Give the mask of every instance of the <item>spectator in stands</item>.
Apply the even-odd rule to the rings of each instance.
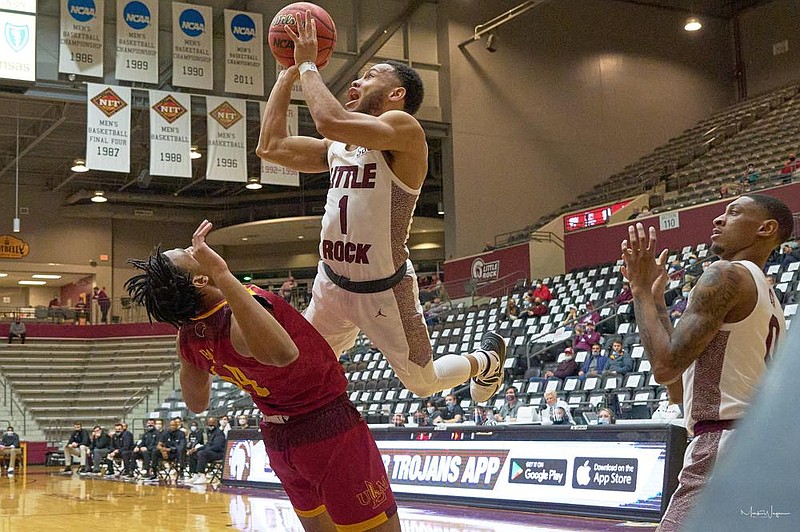
[[[229,432],[231,428],[228,415],[224,415],[219,418],[219,427],[227,440],[228,431]]]
[[[48,305],[48,308],[58,307],[62,306],[59,300],[58,294],[54,294]]]
[[[631,302],[633,298],[632,293],[630,286],[628,282],[623,282],[621,289],[619,293],[615,299],[615,303],[618,305],[626,304]]]
[[[742,184],[745,191],[749,191],[755,186],[758,181],[760,177],[760,173],[756,169],[754,163],[749,163],[745,171],[740,179],[740,183]]]
[[[209,417],[206,422],[208,429],[206,441],[208,442],[200,448],[197,453],[197,467],[196,472],[190,482],[194,484],[205,484],[207,480],[205,473],[208,464],[223,459],[226,446],[226,436],[222,430],[217,425],[217,418],[213,417]]]
[[[562,424],[573,423],[568,404],[564,401],[559,399],[556,392],[552,390],[545,392],[544,396],[546,405],[540,412],[542,425]]]
[[[600,333],[596,330],[596,326],[595,322],[589,321],[584,324],[584,338],[589,342],[589,346],[586,351],[590,350],[590,346],[596,343],[601,343],[602,337]]]
[[[106,430],[97,424],[92,431],[90,447],[92,460],[92,473],[96,474],[100,473],[101,464],[105,461],[112,448],[111,438]]]
[[[433,398],[432,396],[426,403],[425,412],[426,410],[427,416],[426,425],[430,426],[442,423],[444,422],[443,414],[444,402],[441,397]]]
[[[796,155],[793,153],[789,155],[787,162],[780,172],[780,174],[783,183],[791,183],[794,173],[800,171],[800,161],[797,160]]]
[[[602,373],[607,362],[608,358],[602,351],[600,344],[595,344],[591,346],[591,351],[585,360],[582,368],[578,375],[584,378],[588,376],[598,376]]]
[[[443,284],[440,274],[432,277],[425,277],[428,279],[428,283],[425,287],[420,287],[419,291],[420,295],[420,301],[424,303],[425,302],[434,300],[436,297],[440,297]]]
[[[0,440],[0,460],[8,460],[7,471],[7,475],[10,479],[14,476],[15,466],[21,451],[20,441],[19,437],[15,432],[13,426],[8,426],[6,432]]]
[[[586,332],[587,327],[583,324],[579,324],[574,327],[572,342],[572,347],[574,351],[578,352],[591,350],[591,345],[597,341],[593,342],[588,339]]]
[[[615,339],[612,345],[612,349],[608,355],[608,360],[604,367],[603,375],[621,375],[623,376],[632,371],[633,367],[633,361],[630,355],[624,350],[622,341],[619,339]]]
[[[683,277],[683,269],[680,260],[676,257],[671,263],[668,269],[668,275],[671,280],[681,280]]]
[[[423,405],[423,407],[415,411],[412,417],[414,423],[418,426],[431,426],[428,422],[428,414],[426,409]]]
[[[80,323],[89,322],[89,311],[87,303],[85,294],[80,294],[78,300],[75,306],[76,322]]]
[[[442,412],[442,419],[444,423],[462,423],[464,420],[464,411],[453,394],[448,394],[445,398],[445,406]]]
[[[108,312],[111,306],[111,301],[106,291],[106,287],[99,288],[95,286],[93,289],[93,294],[92,299],[97,301],[98,306],[101,314],[100,319],[101,323],[107,323]]]
[[[611,409],[603,407],[597,411],[597,424],[600,425],[616,424],[616,418],[613,411]]]
[[[589,322],[591,322],[596,325],[600,321],[600,317],[599,313],[595,309],[593,301],[588,301],[585,306],[584,311],[584,315],[581,319],[581,323],[586,324]]]
[[[442,314],[449,308],[449,303],[442,302],[441,298],[437,297],[433,299],[433,300],[430,306],[425,313],[425,317],[426,323],[430,326],[440,323]]]
[[[406,418],[405,414],[399,413],[394,413],[393,416],[392,421],[392,425],[395,427],[405,427],[406,425]]]
[[[179,428],[183,433],[184,431],[184,435],[188,436],[189,430],[189,429],[184,426],[184,422],[181,416],[175,416],[173,419],[177,421],[179,426]]]
[[[637,218],[642,218],[646,217],[650,215],[650,209],[648,205],[643,205],[645,206],[642,206],[641,210]]]
[[[766,278],[769,285],[774,291],[777,298],[782,305],[785,304],[784,301],[785,297],[785,293],[776,286],[775,279],[775,275],[767,275]]]
[[[688,301],[688,297],[692,287],[692,285],[687,283],[681,287],[681,293],[679,297],[675,300],[671,306],[670,311],[670,316],[673,320],[681,317],[687,306]]]
[[[12,344],[12,339],[18,336],[21,340],[21,344],[25,344],[26,338],[26,327],[24,323],[22,323],[18,315],[13,322],[12,321],[9,327],[8,344]]]
[[[504,319],[510,321],[516,320],[520,316],[520,311],[515,299],[512,295],[507,302]]]
[[[133,460],[141,459],[143,463],[142,471],[146,474],[149,473],[152,455],[156,452],[157,444],[160,438],[160,434],[156,427],[154,419],[148,419],[146,422],[145,432],[141,435],[140,439],[134,447],[134,451],[132,457]]]
[[[628,220],[632,220],[637,218],[640,214],[641,212],[639,208],[638,207],[634,207],[632,212],[630,216],[629,215]]]
[[[552,297],[551,292],[546,284],[542,282],[538,282],[535,288],[531,294],[533,298],[540,298],[541,301],[547,304],[551,301]]]
[[[797,242],[791,242],[791,243],[783,245],[781,249],[781,269],[786,270],[790,264],[795,262],[800,261],[800,251],[798,248]]]
[[[188,461],[188,467],[190,475],[194,476],[198,471],[197,465],[198,461],[197,452],[204,447],[203,431],[199,430],[198,422],[192,420],[187,438],[187,449],[186,453]]]
[[[547,315],[549,313],[549,309],[546,303],[539,297],[535,297],[533,300],[532,305],[528,312],[532,316],[538,317]]]
[[[578,322],[578,310],[576,306],[570,306],[567,315],[560,325],[567,331],[571,330],[575,327]]]
[[[475,407],[474,416],[474,420],[476,425],[481,426],[492,426],[496,425],[496,419],[495,421],[493,410],[491,406],[483,406],[479,405]]]
[[[237,429],[247,429],[251,428],[250,424],[249,423],[249,417],[243,414],[237,417],[238,424]]]
[[[297,284],[293,276],[290,273],[287,280],[283,282],[278,292],[279,294],[285,301],[290,302],[292,297],[292,291],[297,288]]]
[[[88,430],[82,429],[82,424],[76,421],[73,425],[73,430],[67,443],[64,448],[64,457],[65,467],[64,472],[72,473],[72,457],[78,455],[81,467],[80,472],[88,473],[87,462],[88,451],[91,440]]]
[[[164,432],[156,446],[156,451],[152,456],[152,473],[149,480],[157,479],[157,471],[162,461],[177,461],[179,471],[183,472],[186,447],[186,436],[180,428],[179,423],[176,419],[171,419],[169,430]]]
[[[114,433],[111,437],[111,451],[107,456],[107,476],[114,476],[113,460],[116,458],[122,460],[123,470],[121,474],[127,477],[131,476],[131,458],[134,446],[133,435],[128,431],[124,429],[122,423],[116,423],[114,427],[115,429]]]
[[[573,348],[566,348],[564,352],[564,358],[553,371],[548,370],[544,374],[544,378],[548,379],[552,377],[557,378],[562,380],[568,377],[577,375],[580,369],[575,359]]]
[[[483,252],[487,252],[495,250],[497,248],[491,242],[487,241],[484,246],[483,251]]]
[[[518,389],[514,386],[509,386],[505,392],[505,401],[496,415],[495,413],[495,420],[502,422],[515,422],[517,417],[518,411],[522,404],[517,397]]]

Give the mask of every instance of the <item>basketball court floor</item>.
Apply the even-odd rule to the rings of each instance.
[[[205,487],[172,487],[87,477],[57,475],[58,467],[31,466],[26,477],[19,475],[15,479],[0,478],[0,532],[81,531],[102,529],[164,531],[205,531],[302,532],[302,528],[283,492],[271,490],[212,489]],[[409,503],[400,501],[399,513],[404,531],[424,532],[621,531],[655,529],[655,523],[648,524],[599,519],[579,518],[434,504]]]

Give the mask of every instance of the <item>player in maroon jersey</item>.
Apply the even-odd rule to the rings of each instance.
[[[143,273],[128,280],[125,285],[134,302],[144,305],[151,318],[178,326],[177,348],[181,364],[180,379],[184,401],[193,412],[201,412],[208,408],[212,373],[250,393],[265,418],[260,427],[270,463],[280,479],[306,531],[333,531],[336,526],[353,530],[400,531],[395,503],[379,451],[365,422],[346,396],[346,379],[334,353],[321,335],[295,310],[279,296],[252,286],[243,286],[229,270],[225,261],[204,242],[213,225],[204,220],[193,234],[191,248],[156,251],[146,259],[129,261]]]

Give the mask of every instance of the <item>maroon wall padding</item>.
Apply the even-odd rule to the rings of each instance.
[[[566,234],[564,239],[565,245],[565,267],[567,272],[577,269],[614,262],[620,258],[621,252],[620,244],[627,235],[631,221],[610,226],[603,226]],[[695,246],[701,243],[709,243],[714,219],[724,212],[725,206],[736,198],[725,199],[678,211],[679,215],[679,228],[660,232],[658,215],[634,221],[641,221],[646,227],[655,226],[657,234],[658,249],[668,248],[672,250],[679,250],[686,246]],[[800,183],[778,187],[758,192],[780,198],[795,213],[800,212]]]
[[[142,323],[98,325],[72,325],[32,322],[25,320],[26,334],[29,339],[44,338],[73,338],[94,339],[145,336],[163,336],[176,334],[176,330],[172,325],[161,323]],[[0,326],[0,338],[7,338],[9,329],[9,322],[2,322]],[[19,339],[14,339],[14,344],[19,343]]]

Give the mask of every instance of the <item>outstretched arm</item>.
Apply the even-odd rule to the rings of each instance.
[[[210,388],[211,382],[209,374],[202,369],[197,367],[189,362],[182,356],[179,341],[180,340],[176,340],[176,350],[181,364],[180,369],[179,376],[183,398],[189,409],[196,413],[204,412],[208,407],[210,398]]]
[[[328,170],[327,153],[328,143],[323,139],[301,136],[290,136],[287,127],[286,115],[290,101],[292,83],[298,78],[297,67],[293,66],[279,74],[278,79],[272,90],[262,119],[259,142],[255,153],[261,158],[292,169],[309,173],[318,173]]]
[[[263,306],[255,300],[249,292],[230,271],[224,260],[207,245],[205,239],[212,228],[211,222],[204,220],[195,232],[192,239],[192,254],[210,275],[215,285],[225,297],[233,315],[231,326],[231,342],[240,354],[251,357],[263,364],[282,367],[291,364],[299,355],[297,347],[287,332]]]

